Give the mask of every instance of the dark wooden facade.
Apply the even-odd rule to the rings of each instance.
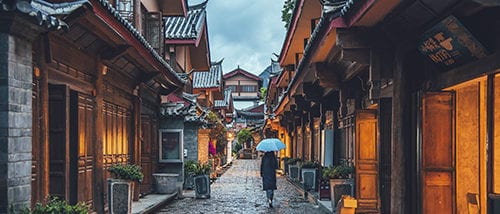
[[[160,96],[168,94],[183,88],[184,83],[173,70],[135,28],[120,16],[107,1],[93,0],[86,2],[56,3],[48,6],[62,14],[49,14],[51,18],[66,29],[46,32],[34,37],[32,59],[32,120],[31,203],[42,202],[49,195],[58,196],[72,204],[83,202],[98,213],[104,213],[106,202],[106,181],[110,176],[106,169],[113,164],[130,163],[141,165],[145,176],[135,195],[151,193],[153,189],[152,175],[158,161],[158,140]],[[34,4],[31,9],[35,10],[40,5]],[[30,17],[23,17],[28,21],[35,21]],[[13,16],[17,11],[4,14]],[[42,6],[40,11],[45,12]]]
[[[334,165],[345,160],[356,167],[355,197],[358,201],[357,213],[495,213],[498,209],[497,171],[495,167],[499,159],[495,135],[497,119],[496,114],[498,58],[498,30],[485,30],[498,28],[499,4],[487,1],[445,1],[435,2],[413,1],[356,1],[352,4],[345,4],[342,11],[328,11],[328,0],[324,6],[322,17],[316,24],[305,48],[294,48],[293,37],[301,38],[299,30],[290,32],[283,48],[280,62],[285,71],[278,78],[277,91],[284,91],[268,104],[282,122],[274,122],[273,127],[288,134],[291,144],[291,156],[315,160],[315,116],[324,122],[324,127],[333,126],[333,151],[320,151],[321,156],[333,152]],[[324,117],[328,111],[334,111],[335,119],[329,123]],[[297,1],[303,10],[313,6],[307,1]],[[304,54],[297,60],[292,60],[295,53]],[[309,16],[302,14],[301,18],[314,20],[314,16]],[[300,17],[290,27],[300,26]],[[320,111],[315,114],[314,107],[320,105]],[[328,141],[319,141],[324,146]],[[330,17],[330,21],[324,21],[325,17]]]

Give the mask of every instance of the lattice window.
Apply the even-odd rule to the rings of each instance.
[[[133,0],[117,0],[116,3],[116,9],[122,17],[123,18],[132,24],[133,22],[134,24],[134,4]]]

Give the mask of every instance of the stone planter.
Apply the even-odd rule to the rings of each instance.
[[[289,175],[292,180],[297,181],[299,180],[299,166],[297,165],[288,165],[289,167]]]
[[[312,190],[316,190],[317,176],[317,170],[314,168],[302,168],[301,171],[302,174],[301,174],[303,186],[305,191]]]
[[[288,159],[284,159],[283,162],[283,164],[284,174],[288,175],[289,173],[289,164],[287,162]]]
[[[134,185],[133,181],[118,179],[108,179],[108,198],[109,214],[130,214],[132,209],[132,202]]]
[[[179,174],[171,173],[155,173],[157,174],[153,174],[154,180],[154,189],[156,193],[161,194],[172,194],[178,191],[178,187],[177,186]]]
[[[195,191],[195,197],[198,198],[210,198],[210,191],[211,193],[210,186],[210,179],[208,175],[198,175],[194,177]]]
[[[342,195],[348,195],[353,196],[354,192],[354,179],[350,178],[348,179],[330,179],[330,196],[332,204],[332,208],[336,208],[338,202],[342,197]]]
[[[187,189],[191,190],[194,189],[194,174],[192,173],[188,173],[184,179],[184,188]]]

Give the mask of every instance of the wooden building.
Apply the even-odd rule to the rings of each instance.
[[[268,97],[267,106],[279,121],[273,122],[274,128],[288,134],[291,144],[291,156],[315,159],[318,139],[320,144],[319,157],[333,154],[333,164],[346,161],[356,167],[354,196],[358,199],[358,213],[494,213],[498,212],[497,164],[500,157],[497,152],[496,101],[499,96],[495,82],[498,78],[498,34],[499,4],[494,1],[471,0],[467,1],[350,1],[343,3],[324,0],[321,6],[317,1],[298,0],[296,4],[291,23],[280,57],[280,64],[285,70],[278,78],[274,95]],[[327,137],[335,142],[328,151],[320,149],[329,147]]]
[[[222,75],[222,60],[216,62],[212,62],[210,69],[207,71],[197,71],[193,72],[193,94],[198,94],[198,103],[202,106],[209,109],[214,110],[216,100],[223,100],[224,98],[223,86]]]
[[[235,103],[248,103],[251,105],[246,105],[246,107],[254,105],[255,106],[261,98],[260,95],[260,89],[262,86],[262,79],[259,77],[243,69],[238,66],[238,68],[230,72],[223,75],[223,79],[226,89],[231,89],[233,100],[234,98]]]
[[[19,94],[13,97],[33,97],[25,100],[2,99],[2,106],[20,106],[16,109],[2,109],[2,113],[11,115],[12,119],[1,118],[1,123],[22,118],[32,121],[3,126],[8,130],[23,130],[21,136],[9,131],[0,138],[15,140],[14,145],[2,140],[2,151],[9,151],[7,156],[30,157],[26,159],[0,158],[1,169],[18,171],[18,173],[2,177],[1,186],[0,212],[7,212],[9,207],[16,209],[44,200],[47,195],[58,196],[72,204],[82,201],[99,214],[105,211],[106,179],[110,177],[106,168],[113,164],[132,163],[141,165],[146,178],[140,189],[144,194],[152,190],[151,174],[156,162],[153,146],[157,141],[160,96],[182,90],[184,82],[157,51],[161,51],[161,23],[164,10],[176,15],[184,15],[185,1],[153,1],[106,1],[100,0],[78,1],[52,1],[33,0],[28,2],[22,1],[1,2],[1,34],[7,38],[1,41],[9,42],[1,52],[2,56],[10,56],[4,63],[24,65],[22,75],[15,66],[2,71],[2,77],[8,78],[0,84],[3,94],[20,93],[19,88],[6,82],[17,82],[29,96]],[[167,10],[170,6],[180,8],[180,11]]]

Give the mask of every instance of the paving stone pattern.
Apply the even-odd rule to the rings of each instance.
[[[278,189],[275,193],[273,208],[269,208],[266,198],[265,193],[262,189],[262,183],[260,175],[260,160],[234,160],[232,166],[219,178],[211,185],[211,199],[195,199],[191,193],[184,194],[184,198],[175,200],[163,207],[159,213],[195,213],[199,214],[212,213],[268,213],[299,214],[308,213],[306,214],[325,213],[319,206],[309,203],[295,187],[287,181],[285,177],[281,176],[277,177],[277,181]]]

